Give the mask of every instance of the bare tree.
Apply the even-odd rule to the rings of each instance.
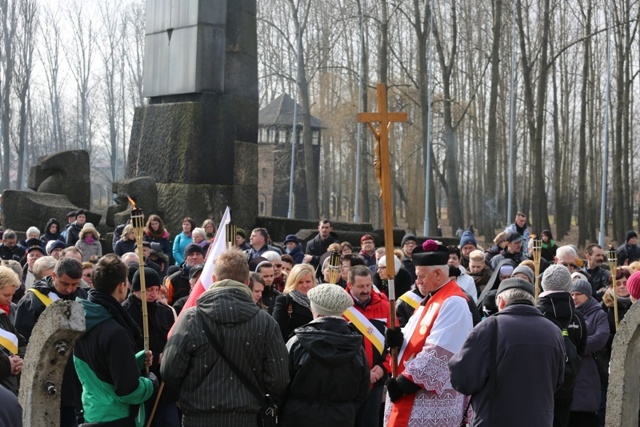
[[[80,148],[84,149],[91,153],[93,149],[89,122],[91,114],[89,108],[92,86],[94,55],[93,49],[96,39],[93,21],[90,16],[84,16],[82,2],[75,0],[67,9],[68,20],[72,29],[72,41],[65,50],[66,58],[75,81],[79,102],[80,117],[78,123],[78,133],[80,142]]]
[[[36,0],[21,0],[19,7],[19,21],[16,40],[16,50],[17,56],[15,80],[17,96],[19,107],[18,143],[16,148],[17,158],[19,158],[16,181],[16,188],[23,189],[27,157],[28,130],[29,94],[32,81],[33,63],[33,56],[35,48],[35,37],[38,24],[38,10]]]

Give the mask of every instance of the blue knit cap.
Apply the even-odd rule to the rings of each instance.
[[[460,243],[459,245],[461,249],[464,245],[471,243],[473,246],[477,248],[477,243],[475,239],[474,235],[471,231],[467,230],[465,231],[464,231],[460,239]]]

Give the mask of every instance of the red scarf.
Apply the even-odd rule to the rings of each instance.
[[[9,316],[11,311],[11,307],[10,304],[6,304],[8,305],[0,305],[0,310],[2,310],[7,314],[5,315]]]

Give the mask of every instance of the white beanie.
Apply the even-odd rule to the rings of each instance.
[[[319,316],[341,316],[344,312],[347,309],[353,305],[353,301],[350,295],[340,286],[332,284],[320,284],[309,290],[307,295],[310,301],[310,309]]]
[[[394,275],[397,275],[400,269],[402,264],[398,257],[394,255]],[[379,260],[377,264],[380,266],[387,266],[386,259],[386,254],[379,259]]]

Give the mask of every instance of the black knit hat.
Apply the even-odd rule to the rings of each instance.
[[[636,238],[638,237],[636,232],[634,230],[630,230],[626,233],[626,237],[625,242],[628,242],[632,238]]]
[[[145,287],[147,288],[155,286],[161,286],[162,282],[157,272],[153,269],[149,267],[145,267],[144,270],[145,283]],[[141,287],[140,270],[137,270],[133,276],[132,283],[132,291],[140,291]]]

